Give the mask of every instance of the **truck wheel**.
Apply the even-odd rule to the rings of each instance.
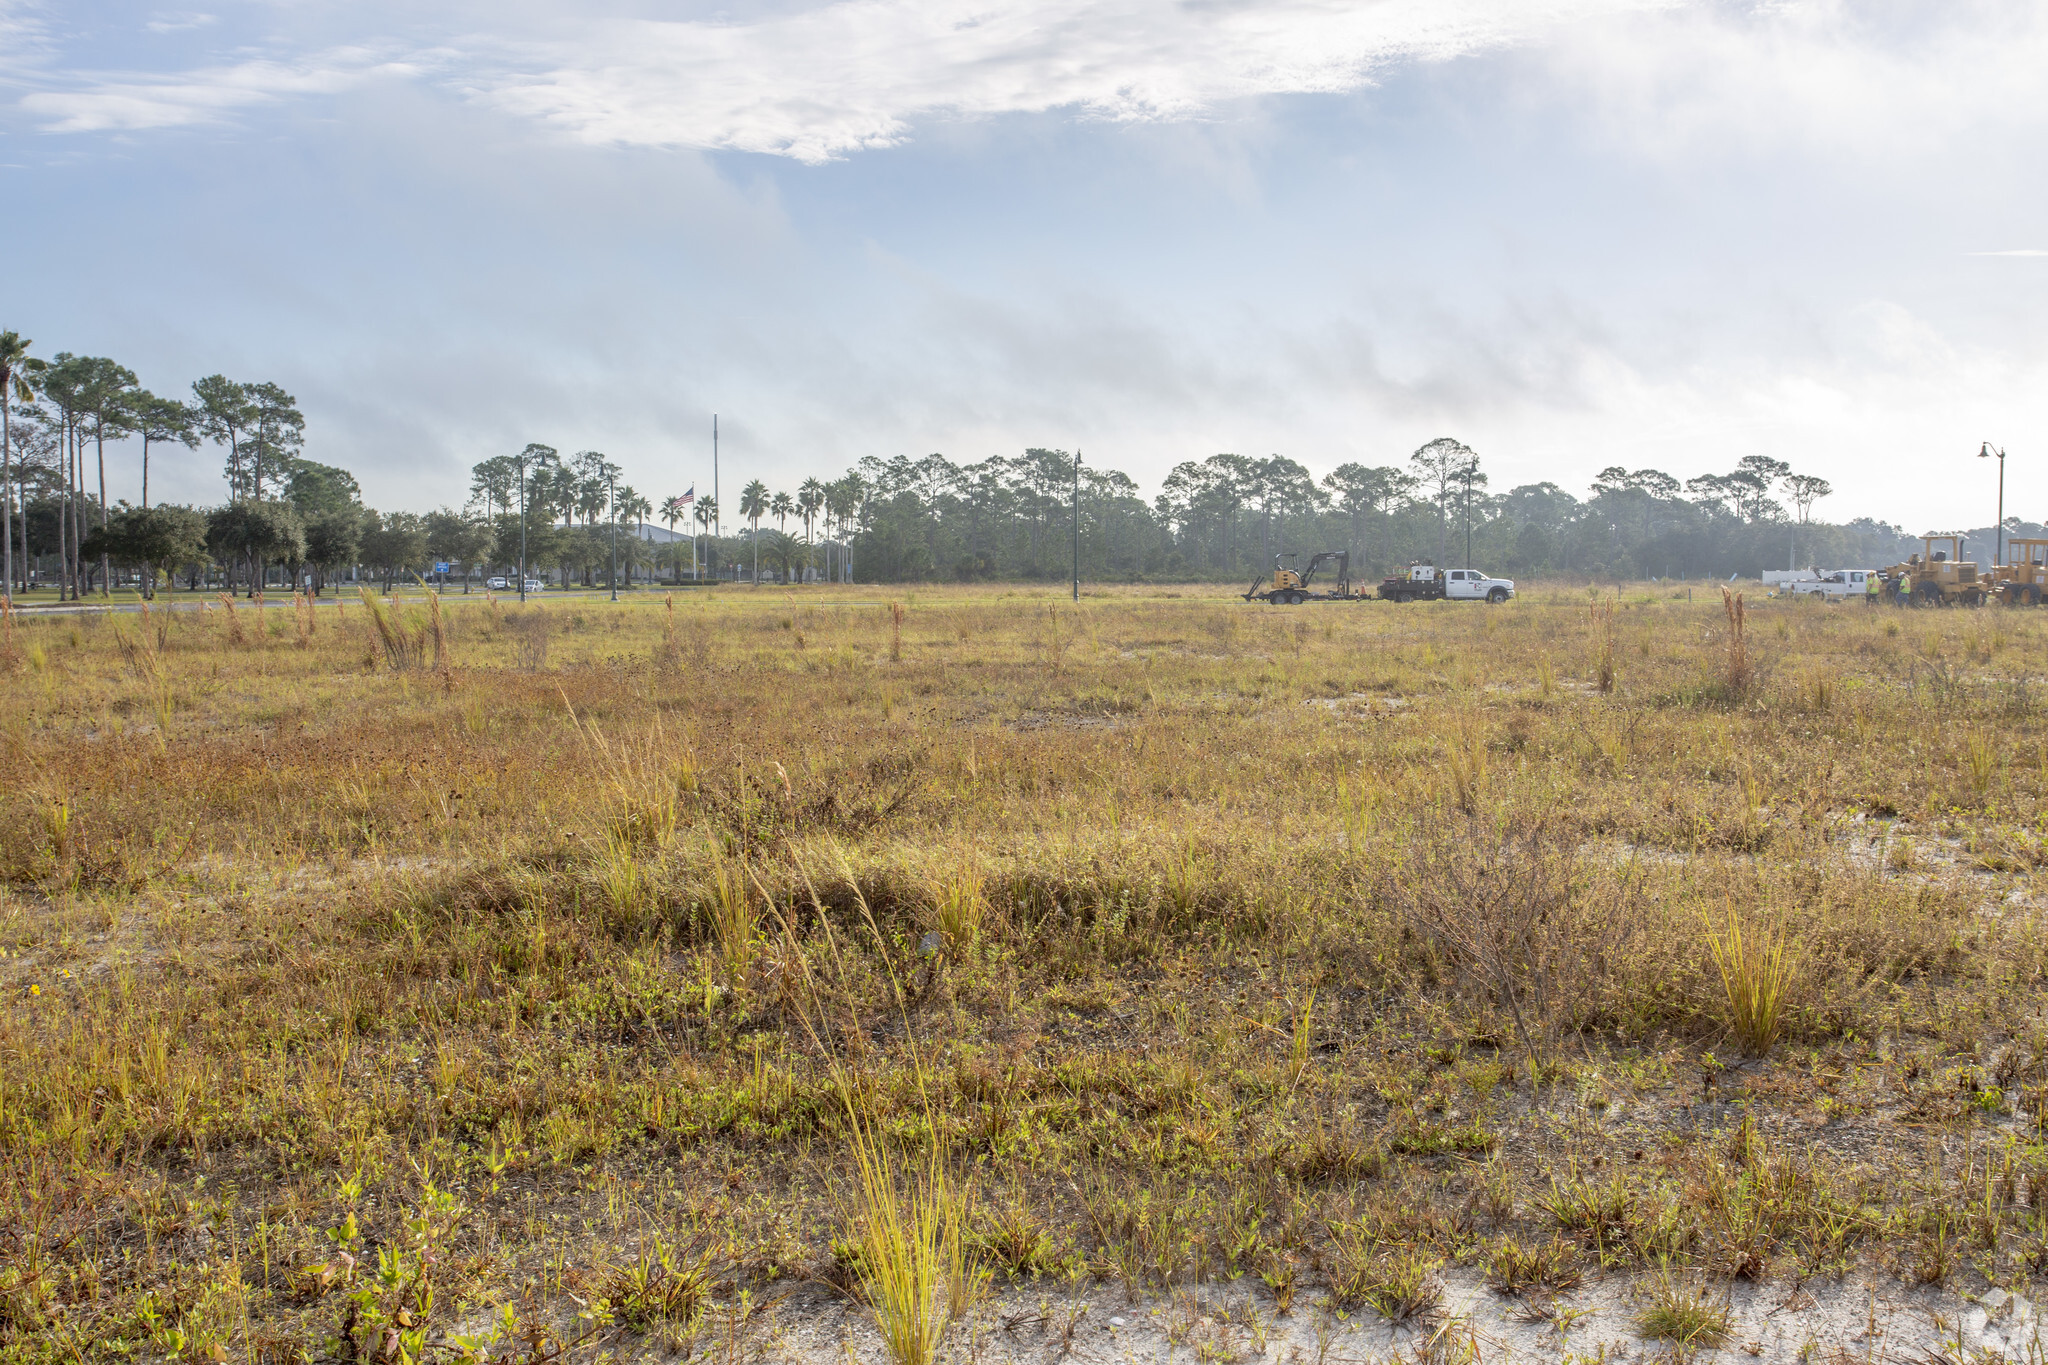
[[[1915,589],[1914,596],[1918,604],[1926,606],[1939,606],[1942,601],[1942,596],[1939,586],[1933,583],[1925,583]]]
[[[1489,591],[1486,600],[1491,605],[1498,605],[1504,603],[1508,598],[1508,591],[1503,588],[1496,587]]]

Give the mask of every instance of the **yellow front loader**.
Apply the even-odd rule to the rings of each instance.
[[[1990,569],[1991,593],[1997,600],[2009,605],[2038,605],[2048,593],[2048,539],[2032,538],[2014,538],[2007,541],[2006,562]]]
[[[1980,605],[1985,599],[1990,584],[1979,576],[1975,562],[1963,560],[1964,542],[1960,535],[1928,535],[1923,537],[1923,552],[1909,556],[1907,561],[1886,571],[1895,601],[1919,605]]]

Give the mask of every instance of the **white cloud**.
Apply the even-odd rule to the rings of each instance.
[[[336,93],[382,68],[437,73],[453,90],[591,143],[749,151],[818,162],[903,142],[922,120],[1065,110],[1114,121],[1196,119],[1248,98],[1357,90],[1391,67],[1505,48],[1540,51],[1544,79],[1524,86],[1542,100],[1583,101],[1611,138],[1668,154],[1802,143],[1884,157],[1951,149],[1957,137],[2000,121],[2033,127],[2045,103],[2038,73],[2048,62],[2048,9],[2027,0],[1964,0],[1874,8],[1836,0],[1017,0],[829,0],[753,19],[650,19],[581,8],[571,17],[510,5],[465,33],[453,14],[383,5],[285,7],[274,22],[336,25],[342,46],[296,43],[282,27],[232,60],[182,72],[95,71],[47,59],[21,105],[53,132],[88,132],[218,121],[234,110],[294,95]],[[147,24],[154,32],[215,24],[211,13],[159,10]],[[0,0],[0,35],[32,36],[23,0]]]
[[[1543,94],[1577,90],[1609,138],[1676,159],[1806,150],[1894,165],[1905,157],[1965,155],[1988,128],[2038,128],[2048,103],[2039,73],[2048,62],[2048,9],[2030,0],[1944,0],[1940,3],[1874,6],[1842,0],[1773,0],[1767,3],[1697,0],[1669,13],[1585,26],[1549,49],[1551,76]]]
[[[173,12],[159,11],[144,25],[147,31],[159,34],[186,31],[209,26],[218,22],[218,16],[208,13],[181,11]]]
[[[506,50],[507,70],[480,83],[480,96],[500,107],[540,118],[588,141],[776,153],[813,163],[901,141],[921,116],[971,117],[1069,108],[1114,121],[1197,117],[1226,101],[1270,95],[1357,89],[1388,63],[1443,59],[1519,41],[1561,24],[1626,10],[1661,7],[1662,0],[1549,0],[1511,5],[1485,0],[1304,0],[1194,5],[1168,0],[1050,0],[997,7],[984,0],[839,0],[809,10],[750,23],[599,21],[577,38]]]
[[[1067,109],[1110,120],[1185,119],[1247,97],[1355,90],[1394,62],[1441,60],[1524,41],[1560,26],[1621,12],[1670,7],[1679,0],[1296,0],[1044,0],[996,6],[985,0],[832,0],[809,8],[752,21],[654,20],[577,14],[573,27],[536,28],[517,13],[494,13],[490,29],[460,37],[440,24],[443,45],[409,61],[414,69],[447,64],[449,83],[491,106],[539,119],[583,141],[762,152],[816,162],[901,142],[921,117],[973,117]],[[349,17],[360,47],[305,53],[273,39],[261,57],[169,74],[70,69],[21,101],[48,131],[76,133],[215,122],[233,110],[296,94],[334,94],[368,75],[373,47],[393,59],[399,44],[379,32],[432,30],[434,17],[370,9]],[[211,23],[211,14],[160,11],[147,26],[159,33]]]
[[[95,79],[78,89],[37,91],[21,98],[21,108],[43,121],[45,131],[68,133],[139,130],[221,121],[237,110],[270,103],[287,97],[339,93],[379,74],[412,75],[421,70],[419,63],[392,61],[368,50],[343,48],[294,62],[261,58],[161,77],[111,77]]]

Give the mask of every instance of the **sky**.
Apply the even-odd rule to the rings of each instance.
[[[713,413],[726,506],[750,477],[784,489],[873,457],[940,452],[961,463],[1047,445],[1132,474],[1149,495],[1175,463],[1223,451],[1288,455],[1320,475],[1344,461],[1397,465],[1438,435],[1472,445],[1497,489],[1549,479],[1578,494],[1610,464],[1696,476],[1762,453],[1833,481],[1817,517],[1877,516],[1916,531],[1990,523],[1997,478],[1982,441],[2009,449],[2007,513],[2048,518],[2048,7],[2037,0],[1013,0],[784,0],[760,5],[274,0],[167,8],[105,0],[0,0],[0,322],[53,352],[113,355],[161,394],[213,373],[283,384],[308,416],[307,456],[353,469],[373,506],[423,509],[465,500],[471,464],[533,442],[605,452],[647,496],[710,488]],[[224,497],[219,450],[154,458],[151,496],[209,504]],[[136,496],[140,453],[109,455],[111,495]]]

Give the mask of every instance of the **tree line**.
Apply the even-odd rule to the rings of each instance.
[[[1653,469],[1604,468],[1583,497],[1545,480],[1496,492],[1477,452],[1447,436],[1426,443],[1397,464],[1341,463],[1319,479],[1293,458],[1224,453],[1175,465],[1149,502],[1125,473],[1080,464],[1065,450],[1037,449],[962,465],[937,455],[864,460],[848,477],[854,486],[851,546],[857,577],[872,580],[1062,578],[1073,571],[1072,525],[1078,500],[1081,577],[1096,580],[1239,580],[1270,571],[1277,555],[1346,549],[1357,577],[1373,576],[1420,559],[1528,576],[1567,574],[1606,577],[1722,576],[1796,564],[1890,564],[1903,556],[1909,543],[1899,528],[1865,518],[1835,526],[1813,519],[1814,508],[1834,491],[1826,480],[1769,457],[1745,456],[1731,469],[1684,479]]]
[[[350,472],[306,457],[306,422],[292,395],[274,383],[206,376],[177,398],[150,393],[131,370],[108,358],[61,353],[44,361],[13,332],[0,333],[0,513],[0,581],[22,590],[34,579],[73,599],[108,588],[115,566],[140,572],[149,590],[163,573],[258,591],[273,574],[317,592],[333,574],[366,572],[392,583],[447,562],[462,576],[501,566],[595,585],[613,571],[698,577],[901,581],[1065,578],[1072,571],[1077,520],[1081,575],[1092,580],[1237,579],[1267,572],[1278,555],[1344,548],[1360,578],[1421,558],[1508,573],[1635,577],[1748,575],[1785,563],[1890,564],[1910,548],[1899,528],[1865,518],[1835,526],[1812,516],[1833,490],[1825,480],[1763,455],[1684,479],[1659,470],[1606,467],[1582,496],[1546,480],[1496,492],[1477,452],[1449,436],[1430,441],[1396,464],[1341,463],[1319,479],[1293,458],[1222,453],[1176,465],[1149,501],[1130,476],[1046,447],[959,464],[940,454],[864,459],[835,480],[806,479],[787,492],[754,478],[739,490],[735,533],[726,535],[715,499],[689,491],[654,500],[619,482],[620,468],[596,450],[565,455],[541,443],[473,465],[468,504],[424,513],[370,509]],[[150,502],[151,459],[162,448],[218,451],[227,500],[208,508]],[[107,445],[140,443],[140,502],[108,500]],[[672,539],[656,546],[642,536],[650,518],[667,523]]]
[[[147,592],[165,575],[257,592],[272,578],[319,592],[331,574],[365,572],[393,583],[447,562],[466,579],[473,570],[513,565],[522,539],[498,478],[486,468],[479,500],[461,509],[381,512],[364,504],[352,473],[305,456],[306,422],[293,396],[276,383],[208,376],[193,383],[188,396],[161,396],[143,387],[132,370],[112,359],[61,352],[47,360],[29,355],[30,343],[12,331],[0,334],[0,582],[13,592],[50,584],[69,601],[108,590],[115,568],[138,572]],[[649,547],[635,537],[612,535],[619,524],[644,522],[655,511],[648,500],[617,480],[618,467],[593,450],[562,460],[544,446],[536,464],[529,512],[550,521],[526,526],[526,565],[592,581],[616,559],[625,570],[650,565]],[[227,500],[212,508],[151,502],[151,464],[166,446],[194,452],[211,445],[221,458]],[[140,501],[108,498],[107,446],[131,441],[141,444]]]

